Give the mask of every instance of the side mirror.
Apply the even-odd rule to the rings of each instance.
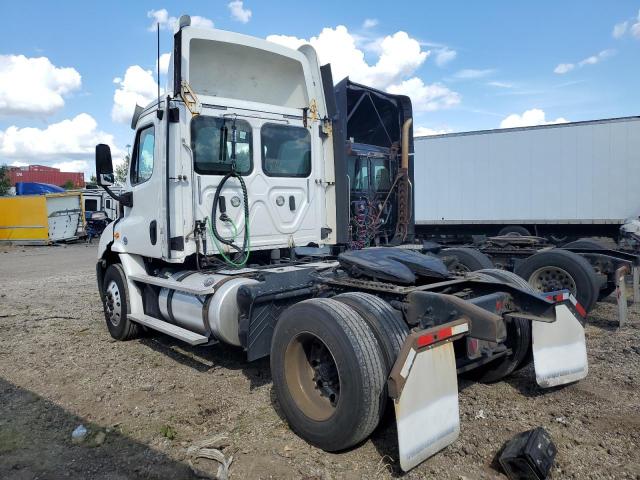
[[[95,159],[96,163],[96,172],[97,184],[101,186],[110,186],[114,184],[114,179],[112,159],[109,145],[103,144],[98,144],[96,147]]]

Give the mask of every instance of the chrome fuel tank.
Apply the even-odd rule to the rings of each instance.
[[[243,285],[257,283],[257,281],[249,278],[225,275],[209,274],[196,271],[184,271],[174,273],[170,278],[193,288],[214,287],[215,293],[208,295],[195,295],[180,291],[167,288],[160,289],[158,301],[161,314],[166,321],[176,324],[184,328],[207,336],[211,334],[220,341],[233,345],[241,346],[238,334],[239,311],[236,297],[238,289]]]

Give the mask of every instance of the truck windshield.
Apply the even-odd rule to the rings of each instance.
[[[207,116],[197,116],[191,121],[191,132],[195,171],[200,174],[217,175],[223,175],[229,172],[231,167],[232,133],[232,126],[233,120]],[[249,174],[252,169],[252,136],[250,124],[243,120],[235,120],[237,132],[236,151],[236,171],[241,174]],[[226,149],[221,141],[221,137],[224,133],[223,126],[227,127]]]

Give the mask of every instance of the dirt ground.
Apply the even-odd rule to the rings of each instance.
[[[504,478],[494,458],[504,442],[519,432],[538,426],[548,429],[559,450],[552,478],[599,479],[640,477],[640,310],[631,306],[630,324],[618,330],[613,300],[604,301],[592,312],[587,330],[590,376],[576,384],[544,392],[536,386],[532,369],[525,369],[502,383],[486,385],[460,381],[461,436],[455,443],[404,476],[399,470],[393,418],[387,418],[367,442],[345,453],[329,454],[312,447],[293,434],[279,415],[271,384],[268,360],[246,363],[241,350],[223,346],[190,348],[159,334],[128,342],[116,342],[107,334],[95,280],[95,246],[79,245],[51,247],[0,247],[0,478],[23,479],[91,478],[104,479],[188,479],[204,474],[214,477],[218,464],[210,460],[193,460],[187,449],[198,441],[223,434],[217,445],[227,457],[234,456],[229,470],[231,478],[268,479],[450,478],[455,479]],[[89,429],[88,437],[79,444],[72,443],[71,432],[81,423]]]

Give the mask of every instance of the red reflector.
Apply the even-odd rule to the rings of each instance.
[[[575,307],[577,312],[584,318],[588,317],[587,316],[587,313],[583,306],[580,303],[576,302]]]
[[[439,330],[437,335],[439,340],[452,336],[452,331],[451,327],[447,327]]]
[[[422,347],[427,346],[435,342],[435,338],[433,334],[426,334],[419,337],[418,336],[417,343],[418,347]]]

